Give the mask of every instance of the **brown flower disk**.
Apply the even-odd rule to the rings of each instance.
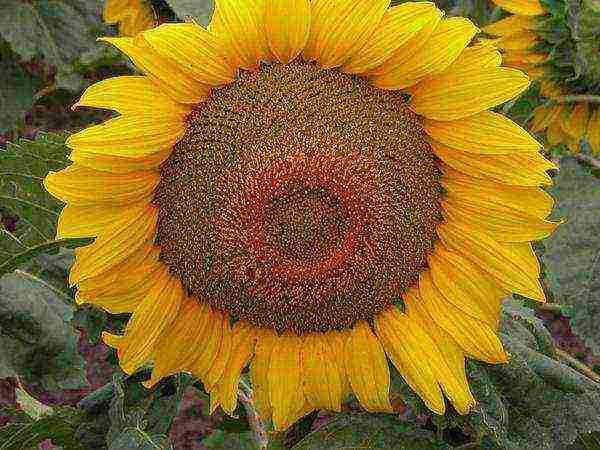
[[[371,319],[416,281],[436,238],[435,225],[441,220],[439,171],[417,116],[409,110],[401,94],[377,89],[361,78],[299,60],[289,65],[264,64],[254,72],[242,71],[234,83],[214,91],[208,100],[198,105],[188,118],[189,128],[161,169],[162,178],[153,201],[160,207],[156,244],[161,246],[161,258],[180,279],[190,294],[256,326],[301,333],[347,328],[360,319]]]

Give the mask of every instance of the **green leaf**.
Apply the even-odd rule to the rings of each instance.
[[[0,133],[4,133],[12,128],[18,120],[22,118],[27,111],[31,109],[35,101],[35,93],[40,88],[41,80],[37,77],[30,74],[18,65],[14,54],[6,48],[4,43],[0,41],[0,66],[2,69],[0,72]]]
[[[510,355],[510,362],[506,364],[491,365],[469,361],[470,385],[478,402],[476,409],[465,419],[481,436],[491,440],[499,448],[513,450],[552,450],[570,445],[581,435],[600,429],[600,385],[585,376],[547,355],[547,346],[544,342],[547,331],[542,324],[530,320],[532,313],[524,309],[520,312],[509,308],[509,313],[504,313],[500,335]]]
[[[47,390],[76,389],[88,386],[85,376],[84,362],[77,350],[78,333],[70,324],[73,313],[69,298],[44,282],[24,272],[18,271],[0,277],[0,326],[2,330],[0,337],[0,377],[20,376],[26,384],[33,383]]]
[[[233,433],[218,429],[202,440],[202,446],[208,450],[258,450],[259,448],[250,431],[239,433]]]
[[[546,250],[543,259],[547,269],[549,283],[558,303],[570,306],[572,311],[571,322],[574,331],[581,337],[594,353],[600,353],[600,272],[600,180],[592,175],[587,168],[580,165],[574,160],[566,158],[561,162],[559,174],[554,179],[555,185],[550,191],[557,201],[555,215],[567,218],[567,223],[561,225],[551,237],[545,241]]]
[[[95,38],[106,33],[106,29],[101,22],[101,0],[33,0],[26,2],[19,0],[3,0],[2,12],[0,16],[0,36],[10,43],[14,52],[19,54],[26,61],[37,55],[42,55],[48,63],[57,67],[57,87],[78,91],[83,87],[83,78],[74,71],[72,64],[76,57],[98,45]]]
[[[35,420],[39,420],[43,416],[48,415],[52,413],[52,408],[45,405],[33,397],[29,395],[26,391],[18,387],[15,392],[16,396],[16,401],[19,406],[29,416]]]
[[[213,0],[166,0],[171,8],[180,19],[184,19],[189,16],[197,20],[202,25],[207,26],[211,19],[214,7],[214,3]]]
[[[9,423],[0,429],[0,450],[37,450],[39,444],[47,439],[51,439],[54,444],[69,450],[86,450],[86,448],[80,443],[75,431],[75,425],[80,415],[77,411],[71,408],[62,408],[51,416],[44,416],[37,420],[29,419],[14,423]]]
[[[396,417],[386,414],[373,414],[367,413],[351,414],[341,413],[333,421],[319,428],[307,436],[294,446],[292,450],[320,450],[325,448],[330,450],[355,448],[368,449],[413,450],[449,449],[449,445],[437,441],[432,433],[418,428],[414,423],[408,423],[400,422]]]
[[[70,164],[66,157],[69,150],[64,144],[66,136],[46,133],[39,133],[35,141],[20,139],[13,143],[9,143],[6,150],[0,150],[0,206],[19,218],[17,229],[13,234],[5,229],[0,229],[0,276],[7,273],[43,253],[57,253],[61,247],[73,248],[92,242],[91,238],[54,240],[58,217],[63,204],[51,196],[43,187],[42,181],[49,171],[59,171]]]
[[[144,449],[171,449],[172,445],[167,437],[173,418],[177,414],[181,400],[186,390],[192,384],[192,378],[184,373],[176,376],[169,377],[161,381],[156,388],[149,390],[145,388],[137,382],[133,383],[129,380],[122,381],[116,377],[113,383],[114,393],[107,412],[110,420],[110,427],[106,436],[106,440],[109,450]],[[102,388],[103,394],[110,393]]]

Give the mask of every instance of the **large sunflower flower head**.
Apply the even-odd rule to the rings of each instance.
[[[546,136],[550,145],[565,144],[571,151],[579,151],[581,139],[587,139],[593,153],[600,155],[600,9],[597,2],[590,0],[575,1],[559,0],[545,3],[538,0],[493,0],[497,5],[514,14],[484,28],[485,32],[495,37],[491,42],[503,51],[505,64],[525,70],[531,78],[540,82],[540,92],[546,102],[535,109],[531,127],[534,132],[547,130]]]
[[[551,183],[547,170],[555,167],[540,154],[540,143],[512,121],[490,109],[516,96],[529,86],[529,78],[517,69],[501,67],[501,54],[490,45],[469,45],[478,30],[467,18],[445,18],[432,2],[405,3],[388,9],[389,0],[219,0],[208,30],[193,23],[162,25],[132,38],[105,38],[130,57],[144,75],[110,78],[88,88],[75,106],[109,108],[121,115],[73,135],[67,140],[73,165],[45,177],[45,188],[67,204],[59,217],[58,237],[96,236],[95,243],[78,249],[69,282],[78,285],[77,302],[91,302],[113,313],[132,312],[123,335],[104,334],[105,341],[117,349],[121,367],[129,374],[150,361],[154,364],[148,386],[173,373],[187,371],[200,379],[211,396],[211,407],[234,413],[240,374],[248,366],[260,414],[282,430],[315,408],[338,410],[351,392],[367,411],[391,411],[389,359],[432,411],[443,415],[446,396],[457,411],[465,415],[475,404],[465,373],[465,356],[496,364],[508,360],[497,334],[501,298],[513,292],[544,302],[540,268],[530,242],[547,237],[558,224],[545,220],[554,202],[539,186]]]
[[[141,32],[157,26],[157,16],[150,0],[106,0],[103,16],[105,22],[109,24],[118,24],[119,28],[119,34],[123,36],[134,36]]]

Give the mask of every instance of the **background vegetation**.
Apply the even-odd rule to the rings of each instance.
[[[569,219],[552,238],[535,246],[544,266],[544,281],[551,303],[540,306],[523,298],[506,298],[500,335],[513,357],[509,365],[498,366],[469,362],[469,378],[479,403],[471,415],[463,417],[450,410],[444,417],[432,415],[393,371],[392,399],[397,415],[382,415],[363,413],[352,398],[341,413],[314,412],[285,433],[275,434],[255,416],[247,375],[243,375],[237,418],[207,414],[208,401],[200,383],[185,375],[171,376],[149,391],[139,383],[149,376],[147,369],[127,377],[118,367],[115,353],[99,340],[102,330],[122,330],[127,315],[111,315],[90,306],[76,307],[67,280],[74,249],[89,240],[54,240],[56,223],[62,205],[45,192],[40,182],[49,170],[59,170],[69,164],[64,139],[69,133],[105,119],[111,114],[94,110],[71,111],[70,107],[85,87],[100,79],[134,71],[129,61],[95,38],[117,32],[101,22],[102,0],[0,0],[0,426],[0,450],[62,448],[66,450],[105,449],[223,449],[292,448],[296,450],[365,448],[382,449],[562,449],[567,450],[600,449],[600,178],[600,162],[593,157],[585,140],[577,154],[561,146],[546,149],[547,156],[559,164],[551,192],[558,201],[554,214]],[[209,0],[151,0],[160,22],[192,18],[207,25],[213,7]],[[465,15],[481,27],[507,14],[486,0],[441,0],[437,5],[449,15]],[[543,101],[534,87],[522,98],[503,106],[503,110],[523,125],[531,118],[533,109]],[[590,46],[600,52],[600,39]]]

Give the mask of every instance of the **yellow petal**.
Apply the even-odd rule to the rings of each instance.
[[[417,31],[412,33],[406,41],[403,40],[403,44],[396,48],[391,57],[381,64],[368,71],[369,75],[381,75],[386,74],[394,70],[401,64],[412,57],[428,45],[430,39],[441,23],[444,12],[440,11],[439,9],[435,8],[430,20],[423,20],[416,23]]]
[[[178,313],[170,326],[158,340],[154,354],[154,365],[151,378],[143,384],[150,388],[164,377],[184,370],[191,358],[195,358],[202,351],[208,329],[212,328],[214,324],[209,322],[211,317],[208,312],[209,308],[207,304],[201,303],[197,298],[189,297],[184,300]]]
[[[219,86],[233,81],[235,72],[222,56],[224,51],[221,41],[212,33],[194,23],[174,23],[170,24],[163,24],[151,30],[144,32],[143,36],[157,54],[176,66],[181,71],[198,82],[213,86]]]
[[[166,120],[158,115],[153,117],[132,115],[113,118],[102,124],[90,127],[69,137],[66,142],[67,146],[72,149],[96,154],[129,158],[141,158],[173,147],[183,134],[185,130],[185,123],[180,120]]]
[[[454,62],[479,30],[471,21],[465,18],[454,17],[441,22],[425,45],[409,57],[399,63],[388,73],[373,76],[373,84],[378,87],[386,89],[402,89],[413,85],[426,76],[442,72]]]
[[[339,356],[344,354],[346,343],[350,334],[350,330],[344,330],[342,331],[331,331],[327,333],[329,338],[328,342],[331,347],[334,354],[338,355],[335,361],[338,368],[339,376],[341,385],[342,399],[342,403],[352,392],[352,390],[345,365],[345,359]]]
[[[417,288],[411,288],[404,296],[406,313],[411,321],[416,323],[432,337],[442,356],[442,361],[437,360],[437,364],[432,365],[442,389],[460,414],[467,414],[475,406],[476,402],[471,392],[466,374],[465,355],[463,351],[450,335],[437,325],[424,307]]]
[[[318,61],[320,66],[324,68],[329,68],[341,65],[359,51],[361,46],[370,38],[380,23],[389,4],[389,0],[342,0],[336,1],[322,0],[311,2],[311,29],[304,53],[306,59]]]
[[[438,121],[431,119],[423,118],[423,125],[427,133],[435,140],[447,146],[468,152],[482,154],[509,154],[515,152],[530,152],[540,150],[542,146],[526,131],[504,115],[489,111],[485,111],[475,115],[452,121]]]
[[[189,106],[175,102],[163,92],[145,76],[120,76],[103,80],[92,85],[85,90],[78,102],[74,104],[72,108],[84,106],[111,109],[123,114],[134,114],[138,116],[153,116],[160,115],[168,120],[181,121],[190,110]]]
[[[123,261],[144,244],[153,241],[155,233],[158,214],[158,208],[152,204],[146,206],[127,209],[119,218],[103,230],[90,247],[90,251],[78,258],[77,266],[78,270],[76,274],[71,269],[70,280],[75,283],[107,271],[115,265]]]
[[[541,219],[515,208],[511,208],[510,205],[501,206],[493,205],[489,207],[470,207],[446,198],[442,203],[445,217],[457,219],[466,224],[473,230],[483,232],[502,242],[525,242],[543,239],[549,236],[559,224]]]
[[[554,98],[562,95],[562,91],[556,84],[549,80],[545,79],[540,82],[540,94],[545,97]]]
[[[80,290],[77,292],[78,304],[85,303],[92,303],[113,314],[133,312],[148,293],[152,285],[152,280],[158,275],[161,265],[158,264],[142,273],[136,273],[122,274],[114,280],[115,285],[122,287],[113,291],[108,291],[101,294],[94,292]]]
[[[475,208],[500,208],[504,206],[528,213],[533,216],[545,219],[550,213],[554,205],[554,198],[538,187],[510,186],[491,181],[479,179],[479,180],[444,167],[444,175],[442,182],[448,193],[447,197],[463,205]]]
[[[126,373],[131,374],[151,357],[157,341],[172,323],[176,316],[184,297],[184,292],[180,281],[169,274],[168,269],[165,268],[159,276],[155,279],[155,283],[146,296],[132,315],[126,327],[124,336],[118,342],[117,348],[121,367]],[[111,345],[106,338],[105,342]]]
[[[423,306],[438,325],[454,338],[454,339],[469,356],[491,363],[507,362],[507,358],[501,342],[495,333],[492,327],[467,315],[446,300],[433,282],[429,271],[420,273],[419,280],[419,293]]]
[[[546,138],[549,144],[552,146],[560,144],[565,144],[571,140],[571,137],[564,131],[563,126],[563,115],[561,115],[549,125],[546,131]]]
[[[587,130],[588,120],[588,109],[586,103],[577,103],[574,107],[563,126],[563,130],[575,140],[583,138]]]
[[[119,174],[127,174],[132,172],[147,171],[153,169],[157,169],[171,154],[173,149],[168,147],[163,150],[138,157],[131,158],[127,157],[107,155],[83,151],[78,149],[74,150],[69,154],[68,158],[78,165],[92,169]]]
[[[301,339],[297,335],[287,332],[276,338],[271,354],[268,375],[268,384],[269,396],[272,409],[273,426],[277,429],[283,428],[283,424],[288,423],[288,418],[296,412],[299,404],[298,397],[302,398],[301,361],[300,353],[302,345]]]
[[[392,7],[387,10],[376,30],[360,49],[353,53],[343,65],[341,70],[348,73],[362,73],[380,66],[394,55],[395,51],[405,44],[429,23],[440,21],[440,12],[432,2],[409,2]]]
[[[135,36],[139,33],[156,25],[157,21],[154,10],[150,2],[146,2],[142,0],[135,0],[133,1],[121,1],[117,7],[121,9],[119,23],[119,34],[125,36]]]
[[[482,29],[485,33],[496,36],[505,36],[517,33],[517,32],[527,30],[535,30],[537,25],[535,18],[529,16],[519,15],[513,15],[486,26]]]
[[[119,20],[127,14],[127,12],[122,6],[122,0],[107,0],[103,12],[103,18],[106,23],[111,24],[118,22]]]
[[[462,72],[470,72],[474,69],[492,68],[499,67],[502,62],[502,56],[495,46],[491,45],[476,44],[463,50],[459,57],[442,73],[445,74],[449,72],[455,73]],[[429,80],[428,76],[424,81]]]
[[[215,326],[221,328],[220,341],[214,359],[207,369],[205,375],[200,377],[204,385],[206,392],[212,392],[221,377],[225,371],[228,362],[232,351],[232,331],[229,318],[229,314],[217,310],[217,318],[215,321]],[[195,367],[198,368],[201,364]]]
[[[411,109],[421,115],[430,119],[441,120],[454,120],[473,115],[494,107],[515,97],[527,89],[530,83],[528,76],[518,70],[504,67],[476,68],[470,71],[461,70],[457,71],[449,70],[432,79],[423,82],[411,89],[412,97],[410,103]]]
[[[590,119],[588,123],[587,134],[587,138],[591,147],[592,153],[596,155],[600,155],[600,108],[597,108],[591,115]]]
[[[533,31],[522,31],[520,32],[505,36],[496,40],[496,45],[500,48],[506,51],[517,50],[525,50],[529,49],[535,45],[538,41],[538,35]]]
[[[264,27],[264,21],[266,4],[264,0],[247,0],[241,2],[237,0],[217,0],[209,29],[223,41],[224,57],[234,69],[242,68],[250,70],[256,68],[261,60],[269,59],[270,55]]]
[[[530,272],[535,274],[539,278],[541,271],[541,267],[540,262],[530,242],[504,242],[501,244],[514,253],[518,255],[521,261],[523,262]]]
[[[546,12],[538,0],[494,0],[494,4],[495,3],[502,8],[514,14],[526,16],[531,16],[542,15],[546,14]]]
[[[177,102],[187,104],[195,104],[206,98],[209,91],[209,86],[199,82],[182,72],[176,64],[162,57],[155,51],[151,47],[142,37],[142,35],[138,35],[135,39],[131,38],[110,38],[106,37],[98,39],[107,42],[113,45],[128,56],[136,66],[146,74],[149,78],[158,88]]]
[[[431,142],[431,148],[435,155],[454,169],[472,177],[488,179],[496,182],[514,185],[532,186],[551,185],[552,180],[546,171],[552,169],[557,169],[555,165],[538,152],[532,152],[504,155],[476,155],[447,147],[436,142]]]
[[[487,324],[493,328],[497,327],[499,315],[499,300],[508,293],[503,290],[481,271],[472,262],[456,253],[448,250],[442,244],[437,244],[434,251],[428,258],[432,281],[443,295],[446,300],[466,314]]]
[[[564,111],[564,104],[557,104],[549,106],[540,105],[534,109],[534,116],[530,128],[534,132],[540,132],[547,128],[552,122],[559,118]]]
[[[347,372],[351,386],[362,407],[371,412],[391,412],[392,408],[389,398],[390,379],[388,365],[382,345],[373,333],[365,321],[359,321],[354,326],[349,335],[343,355]]]
[[[255,399],[255,403],[260,416],[264,420],[268,420],[272,417],[271,410],[271,404],[269,396],[269,389],[268,374],[272,352],[277,336],[273,331],[264,329],[259,329],[257,333],[257,339],[254,357],[250,366],[250,376]]]
[[[78,206],[91,205],[109,205],[122,206],[132,204],[143,204],[149,202],[160,179],[159,173],[149,171],[135,172],[124,175],[98,171],[74,164],[58,172],[49,172],[43,182],[44,186],[48,192],[63,202]]]
[[[283,64],[287,64],[296,58],[303,49],[307,42],[310,31],[311,13],[310,8],[310,4],[308,0],[271,0],[267,2],[265,20],[265,27],[268,41],[271,51]]]
[[[445,365],[437,347],[430,336],[412,320],[398,311],[396,307],[391,307],[386,311],[379,314],[374,320],[376,333],[390,359],[411,388],[422,397],[427,407],[438,414],[445,414],[445,404],[435,371],[438,365]]]
[[[124,214],[128,208],[109,205],[88,205],[84,206],[70,205],[66,205],[62,210],[59,216],[56,235],[56,239],[72,238],[95,237],[104,229]]]
[[[119,287],[126,290],[128,287],[118,283],[118,279],[122,276],[127,277],[136,272],[141,268],[145,268],[151,270],[155,270],[155,262],[160,268],[163,264],[158,259],[160,252],[160,247],[154,246],[153,242],[147,242],[143,244],[127,258],[113,267],[108,271],[100,275],[88,278],[77,283],[80,290],[94,293],[99,295]],[[75,272],[80,260],[89,256],[94,250],[93,244],[83,247],[75,248],[75,262],[70,270]]]
[[[223,338],[223,314],[210,306],[206,313],[208,317],[203,333],[203,343],[196,354],[186,362],[186,368],[205,383],[207,374],[213,365],[219,353]]]
[[[342,389],[339,370],[335,361],[339,356],[328,342],[330,338],[329,333],[311,333],[305,337],[301,353],[302,359],[302,376],[304,380],[304,394],[309,403],[315,408],[322,408],[337,411],[341,411]]]
[[[474,231],[467,225],[454,218],[438,226],[437,232],[443,243],[451,250],[464,256],[493,276],[502,287],[533,299],[544,301],[545,295],[539,284],[538,276],[527,269],[525,261],[507,247],[483,233]]]
[[[547,60],[549,55],[545,53],[540,53],[530,50],[527,49],[523,50],[514,50],[506,51],[503,58],[504,64],[508,66],[512,66],[518,63],[525,65],[525,66],[541,64]]]
[[[253,354],[256,337],[255,328],[248,323],[240,320],[234,326],[232,333],[232,349],[224,373],[218,382],[215,391],[211,392],[210,405],[210,410],[212,415],[217,406],[221,406],[229,415],[233,415],[237,404],[239,382],[241,373],[243,369],[249,362]]]

